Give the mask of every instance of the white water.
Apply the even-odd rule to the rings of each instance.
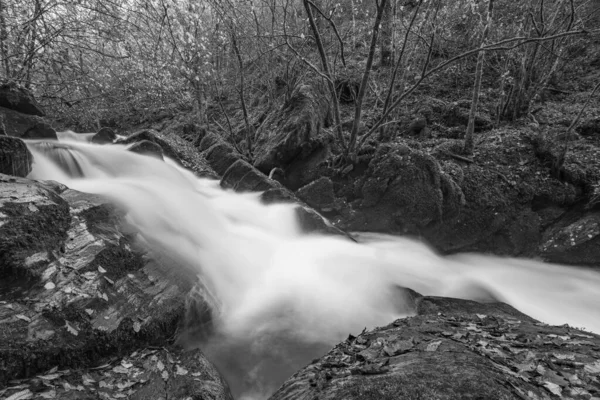
[[[301,234],[291,205],[261,205],[257,194],[239,194],[222,190],[216,181],[197,178],[171,161],[163,161],[129,152],[117,145],[100,146],[82,142],[69,141],[56,144],[59,148],[40,151],[39,145],[29,144],[35,159],[31,178],[56,180],[76,190],[106,195],[127,209],[131,220],[148,241],[181,258],[206,281],[220,304],[217,336],[205,349],[229,379],[235,392],[248,398],[264,397],[292,371],[350,333],[357,334],[364,328],[388,324],[405,313],[398,295],[397,286],[408,287],[422,294],[468,298],[478,298],[483,290],[535,318],[551,324],[568,324],[600,333],[600,274],[590,270],[546,264],[537,261],[503,258],[471,254],[441,257],[421,243],[406,238],[377,235],[360,244],[341,238]],[[73,168],[72,161],[68,168],[57,166],[66,159],[75,160],[83,178],[72,178],[66,171]],[[61,153],[61,157],[49,157],[54,153]]]

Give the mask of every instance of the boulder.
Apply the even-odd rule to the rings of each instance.
[[[4,107],[0,107],[0,117],[4,119],[5,133],[9,136],[20,137],[29,129],[40,123],[44,123],[44,119],[38,116],[24,114]]]
[[[318,138],[322,135],[322,127],[328,124],[330,116],[329,104],[326,93],[318,85],[300,85],[281,109],[276,111],[271,120],[275,122],[270,126],[266,127],[255,145],[256,160],[255,165],[261,172],[267,174],[275,167],[285,168],[289,164],[300,157],[303,152],[303,147],[312,140]],[[303,182],[299,187],[309,182]]]
[[[282,185],[263,174],[246,161],[238,159],[224,172],[220,185],[225,188],[230,188],[237,192],[243,192],[264,191],[275,188],[279,188],[283,189]]]
[[[323,211],[329,211],[334,207],[335,197],[332,180],[326,177],[322,177],[299,189],[296,193],[296,195],[310,206]]]
[[[379,231],[416,232],[423,228],[441,221],[444,216],[444,211],[457,208],[462,200],[461,189],[449,182],[450,177],[443,173],[438,163],[432,156],[404,145],[384,145],[379,147],[369,164],[368,169],[356,187],[361,199],[358,208],[361,214],[350,229]]]
[[[161,160],[163,159],[163,151],[161,147],[157,144],[153,142],[146,140],[141,140],[143,141],[133,143],[127,147],[127,150],[136,153],[146,155],[157,158]]]
[[[76,192],[51,182],[43,183],[1,175],[0,180],[0,319],[0,388],[11,380],[32,377],[56,367],[66,369],[96,367],[112,357],[121,357],[150,345],[163,346],[183,325],[186,309],[186,298],[195,289],[196,273],[141,241],[135,229],[126,223],[125,214],[102,197]],[[166,368],[169,375],[179,379],[172,361]],[[181,364],[186,370],[189,364]]]
[[[92,143],[101,144],[105,144],[112,143],[116,140],[117,136],[113,129],[107,127],[103,127],[92,137],[91,141]]]
[[[131,144],[145,140],[155,143],[162,148],[164,156],[172,159],[177,162],[185,168],[192,171],[196,175],[202,177],[216,178],[217,175],[208,163],[203,155],[199,154],[197,150],[184,139],[176,135],[166,135],[152,129],[144,129],[135,132],[123,139],[117,139],[114,144]]]
[[[131,400],[194,399],[233,400],[227,385],[212,364],[208,361],[200,350],[186,351],[173,346],[156,349],[143,349],[116,360],[111,364],[105,364],[94,368],[44,371],[37,378],[19,380],[19,386],[0,390],[0,395],[13,396],[21,392],[21,398],[31,398],[35,392],[41,398],[53,398],[67,400],[89,400],[101,398],[111,399],[126,398]]]
[[[47,123],[36,123],[36,124],[24,132],[21,138],[24,139],[33,139],[54,140],[58,140],[56,131]]]
[[[224,175],[228,168],[238,160],[240,159],[240,155],[235,150],[232,146],[224,142],[213,145],[207,149],[203,154],[209,164],[215,172],[221,176]]]
[[[13,176],[26,177],[31,171],[33,159],[32,155],[23,141],[17,138],[6,136],[0,136],[0,174],[15,175]]]
[[[224,142],[223,138],[219,135],[215,133],[210,132],[206,134],[205,134],[202,139],[198,142],[198,151],[203,152],[215,145],[224,143]]]
[[[286,381],[269,400],[315,399],[343,400],[442,399],[513,399],[590,398],[596,391],[596,377],[599,368],[595,351],[600,344],[600,336],[565,326],[548,326],[532,319],[503,303],[483,304],[471,301],[415,295],[414,304],[415,316],[397,320],[389,325],[349,337],[321,358],[314,361]]]
[[[29,90],[26,89],[13,82],[11,82],[0,85],[0,107],[4,107],[25,114],[39,116],[45,116],[45,113],[40,105]]]
[[[557,263],[564,263],[580,265],[597,265],[600,258],[600,212],[596,211],[592,211],[582,214],[575,212],[569,213],[557,223],[549,228],[544,234],[539,249],[539,253],[545,259]]]

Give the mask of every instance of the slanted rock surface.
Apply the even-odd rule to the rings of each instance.
[[[161,147],[157,144],[153,142],[146,140],[141,140],[143,141],[136,142],[128,146],[127,150],[135,153],[142,154],[154,157],[163,160],[163,151]]]
[[[0,388],[15,380],[30,378],[56,367],[61,371],[68,369],[87,369],[109,361],[115,367],[109,357],[121,357],[147,345],[163,345],[171,339],[182,325],[186,310],[186,300],[196,281],[195,273],[179,265],[177,261],[142,242],[134,229],[125,222],[124,213],[101,197],[78,192],[52,182],[39,182],[0,175]],[[180,379],[174,374],[171,379],[155,380],[153,388],[135,398],[151,398],[147,393],[169,389]],[[191,372],[200,372],[208,364],[201,356],[193,355],[181,366]],[[65,379],[70,385],[84,385],[86,394],[89,388],[82,382],[68,381],[76,375],[64,371]],[[175,362],[163,363],[168,374],[176,373]],[[105,382],[111,389],[120,388],[115,380],[105,376]],[[214,380],[204,388],[209,391],[224,387]],[[85,398],[76,390],[64,398]],[[188,378],[184,386],[197,385],[196,380]],[[199,370],[191,371],[197,361],[205,366]],[[63,385],[64,391],[71,392],[70,386]]]
[[[17,138],[6,136],[0,136],[0,174],[12,175],[20,177],[26,177],[31,171],[33,159],[32,155],[23,141]]]
[[[166,135],[152,129],[143,129],[130,134],[127,138],[118,140],[114,143],[119,144],[130,144],[146,140],[154,143],[161,147],[165,156],[170,158],[178,162],[185,168],[193,172],[198,176],[205,177],[216,178],[217,176],[212,168],[208,163],[203,155],[198,153],[195,148],[188,143],[185,139],[175,135]]]
[[[41,106],[33,96],[30,91],[13,82],[11,82],[0,85],[0,107],[3,107],[20,112],[24,114],[39,116],[44,116],[45,114]]]
[[[35,139],[54,140],[58,140],[56,131],[47,123],[36,123],[36,124],[24,132],[21,138],[24,139]]]
[[[390,325],[352,336],[290,378],[270,399],[275,400],[288,400],[305,398],[359,400],[426,399],[437,400],[482,399],[591,399],[599,393],[600,355],[600,336],[565,326],[549,326],[532,319],[503,303],[483,304],[471,301],[432,297],[417,297],[414,304],[415,316],[397,320]]]
[[[42,117],[26,114],[6,108],[0,106],[0,116],[4,119],[5,133],[9,136],[20,137],[28,130],[37,124],[46,122]]]
[[[103,127],[92,137],[91,142],[94,143],[101,144],[105,144],[114,142],[117,137],[117,136],[113,129],[107,127]]]
[[[32,378],[11,381],[11,387],[0,390],[0,396],[19,396],[23,399],[31,398],[73,400],[110,399],[149,400],[170,399],[180,400],[195,399],[232,400],[228,387],[215,368],[204,356],[200,350],[185,352],[175,346],[150,349],[141,349],[119,359],[113,359],[106,363],[89,369],[59,369],[55,367]]]

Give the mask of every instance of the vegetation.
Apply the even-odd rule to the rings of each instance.
[[[186,113],[196,125],[219,131],[253,160],[254,143],[265,133],[267,116],[287,101],[301,84],[325,87],[331,105],[332,129],[341,159],[355,161],[361,148],[372,139],[396,136],[404,102],[436,80],[452,81],[457,91],[473,88],[470,117],[465,154],[472,152],[473,122],[481,89],[494,89],[496,124],[526,117],[547,88],[559,89],[562,74],[573,66],[572,61],[591,39],[598,38],[600,6],[592,0],[461,1],[423,0],[354,0],[340,3],[330,0],[127,0],[123,2],[83,0],[0,0],[0,80],[15,81],[33,90],[53,116],[60,116],[63,123],[81,129],[96,129],[104,125],[118,126],[137,123],[141,116]]]

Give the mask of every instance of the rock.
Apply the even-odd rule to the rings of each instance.
[[[270,179],[244,160],[238,159],[225,172],[221,180],[221,186],[225,188],[230,188],[237,192],[242,192],[265,191],[271,189],[280,189],[285,190],[281,184],[274,180]]]
[[[558,223],[546,231],[543,236],[539,250],[541,256],[547,260],[557,263],[565,263],[579,265],[598,265],[598,260],[600,260],[600,212],[596,211],[591,211],[580,215],[574,211],[570,213]]]
[[[21,137],[23,139],[35,139],[54,140],[58,140],[56,131],[47,123],[37,123],[26,131],[24,133]]]
[[[221,136],[215,133],[209,132],[198,142],[198,151],[203,152],[215,145],[225,143]]]
[[[32,155],[23,141],[17,138],[5,136],[0,136],[0,174],[15,175],[13,176],[26,177],[31,171],[33,159]]]
[[[230,166],[240,159],[240,155],[235,150],[232,146],[224,142],[213,145],[202,153],[209,164],[215,172],[221,176],[225,173]]]
[[[9,136],[20,137],[28,130],[37,124],[45,122],[43,118],[36,116],[24,114],[4,107],[0,107],[0,117],[4,118],[5,133]]]
[[[585,137],[596,136],[600,135],[600,117],[584,121],[579,124],[576,128],[576,132],[580,135]]]
[[[188,351],[172,346],[154,350],[144,349],[130,354],[109,364],[87,369],[51,370],[40,373],[39,377],[20,381],[21,386],[38,389],[39,398],[54,398],[66,400],[74,400],[103,398],[141,400],[208,398],[218,400],[233,400],[227,385],[214,367],[199,350]],[[23,389],[5,389],[4,394],[10,396]],[[43,385],[37,385],[39,380]]]
[[[328,177],[323,177],[299,189],[296,193],[298,197],[312,207],[324,211],[330,211],[334,206],[335,200],[335,196],[333,188],[333,182]]]
[[[564,326],[557,327],[541,324],[503,303],[483,304],[465,300],[418,296],[413,303],[415,316],[397,320],[387,326],[350,337],[321,358],[314,361],[286,381],[269,400],[289,400],[303,398],[316,398],[333,400],[394,399],[499,399],[548,398],[549,387],[564,397],[578,393],[595,393],[596,356],[594,351],[600,344],[600,336]],[[568,379],[576,375],[578,379]]]
[[[274,124],[264,129],[265,134],[261,136],[255,145],[256,166],[261,172],[268,174],[273,168],[278,167],[285,169],[290,162],[298,160],[303,151],[303,146],[318,138],[322,135],[321,128],[328,123],[329,113],[329,103],[326,95],[318,86],[300,85],[294,92],[291,97],[273,117]],[[309,182],[303,182],[299,187]]]
[[[462,197],[459,187],[448,182],[451,178],[443,174],[438,163],[433,157],[404,145],[393,146],[385,145],[380,147],[370,161],[368,169],[363,178],[356,185],[362,199],[359,206],[360,217],[347,228],[351,230],[390,231],[401,232],[416,232],[420,229],[440,221],[444,218],[444,211],[459,207]]]
[[[184,139],[176,135],[166,135],[151,129],[144,129],[133,133],[125,139],[117,139],[114,144],[130,144],[146,140],[154,143],[161,147],[165,156],[172,159],[180,164],[185,168],[192,171],[198,176],[203,177],[215,178],[218,176],[208,163],[203,155],[199,154],[197,150]]]
[[[463,102],[457,102],[446,108],[441,116],[441,121],[445,126],[452,127],[462,126],[466,127],[468,125],[469,115],[470,101]],[[489,114],[480,111],[476,113],[474,124],[475,132],[481,132],[489,130],[493,127],[493,122]]]
[[[40,183],[25,179],[0,176],[0,289],[0,388],[9,380],[31,377],[56,366],[60,369],[85,368],[100,364],[110,357],[120,357],[149,345],[162,345],[181,327],[186,311],[186,299],[196,281],[195,273],[167,256],[147,247],[138,240],[137,232],[125,222],[125,214],[101,197],[78,192],[68,189],[59,194],[51,190],[57,185]]]
[[[157,144],[153,142],[146,140],[141,140],[143,141],[133,143],[127,147],[127,150],[135,153],[142,154],[157,158],[163,160],[163,151],[161,147]]]
[[[112,143],[116,140],[117,136],[113,129],[107,127],[103,127],[92,137],[91,141],[92,143],[101,144],[105,144]]]
[[[13,82],[11,82],[0,85],[0,107],[3,107],[20,112],[24,114],[39,116],[45,116],[45,113],[39,103],[35,99],[30,91]]]
[[[425,129],[426,131],[428,124],[427,119],[424,117],[419,117],[414,119],[413,119],[409,125],[408,126],[407,131],[409,135],[417,136],[422,134]]]

